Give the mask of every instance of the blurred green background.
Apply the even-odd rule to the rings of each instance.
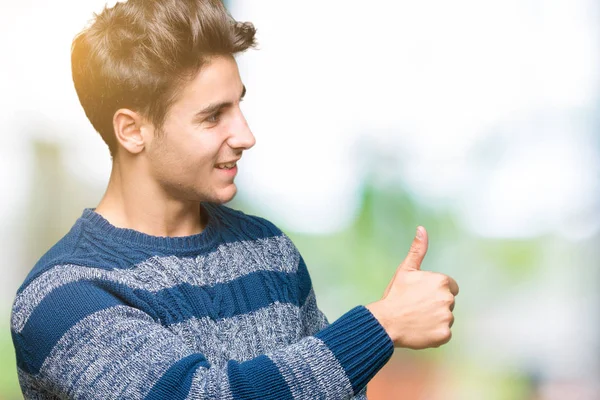
[[[598,2],[584,0],[539,2],[495,1],[424,2],[420,3],[373,1],[369,7],[351,1],[247,2],[227,2],[235,18],[256,22],[261,50],[239,57],[240,70],[249,92],[243,108],[258,141],[240,163],[239,194],[230,206],[271,219],[292,238],[309,266],[320,307],[332,321],[354,306],[378,300],[407,251],[418,224],[427,227],[431,246],[422,268],[452,275],[459,283],[452,342],[440,348],[424,351],[398,351],[369,386],[369,399],[500,400],[600,399],[600,90],[600,15]],[[70,81],[69,52],[71,39],[105,2],[94,0],[65,1],[59,5],[35,0],[0,5],[0,42],[11,56],[0,67],[0,122],[4,126],[0,149],[0,209],[5,278],[0,283],[0,400],[20,398],[8,317],[16,289],[38,258],[66,233],[85,207],[94,207],[102,196],[110,169],[108,152],[83,115]]]

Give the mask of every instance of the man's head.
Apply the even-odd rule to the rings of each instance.
[[[72,73],[77,94],[88,118],[107,144],[113,157],[135,161],[174,198],[191,200],[228,201],[235,193],[232,173],[214,167],[221,163],[239,159],[242,151],[254,145],[254,139],[239,108],[239,103],[245,91],[233,56],[255,45],[255,30],[252,24],[236,22],[228,13],[220,0],[130,0],[106,9],[96,17],[93,23],[75,38],[72,48]]]

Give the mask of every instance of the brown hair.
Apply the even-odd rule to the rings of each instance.
[[[105,141],[113,156],[118,148],[113,129],[113,115],[119,108],[127,108],[139,112],[160,129],[170,106],[176,99],[177,91],[183,84],[196,75],[211,55],[234,55],[256,45],[255,28],[251,23],[234,21],[220,0],[130,0],[125,3],[118,3],[112,8],[107,7],[99,14],[95,14],[92,24],[75,37],[72,46],[71,62],[74,85],[81,104],[89,120]]]

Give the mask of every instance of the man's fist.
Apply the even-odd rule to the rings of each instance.
[[[450,277],[443,274],[420,270],[422,261],[426,254],[428,246],[428,240],[427,233],[423,227],[418,227],[417,232],[407,256],[398,267],[394,276],[385,291],[382,299],[366,306],[379,321],[393,341],[395,346],[416,349],[421,349],[431,347],[437,347],[448,342],[451,337],[451,329],[454,319],[452,312],[454,305],[454,299],[459,290],[456,282]]]

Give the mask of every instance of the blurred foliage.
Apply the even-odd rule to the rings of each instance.
[[[324,308],[329,310],[328,315],[337,317],[345,311],[349,304],[364,304],[378,299],[389,282],[399,264],[406,256],[418,225],[426,227],[429,238],[429,250],[421,268],[456,276],[477,275],[483,267],[488,272],[498,274],[500,279],[507,284],[526,281],[541,264],[545,243],[543,239],[507,240],[472,237],[457,224],[452,210],[435,210],[420,206],[410,192],[403,190],[401,186],[382,188],[366,186],[362,194],[362,206],[353,224],[346,229],[329,235],[309,235],[287,232],[300,250],[310,270],[319,299],[324,299]]]
[[[7,316],[10,313],[6,312],[1,314],[2,316],[2,321],[0,324],[0,400],[6,400],[21,399],[22,397],[18,381],[16,370],[16,362]]]

